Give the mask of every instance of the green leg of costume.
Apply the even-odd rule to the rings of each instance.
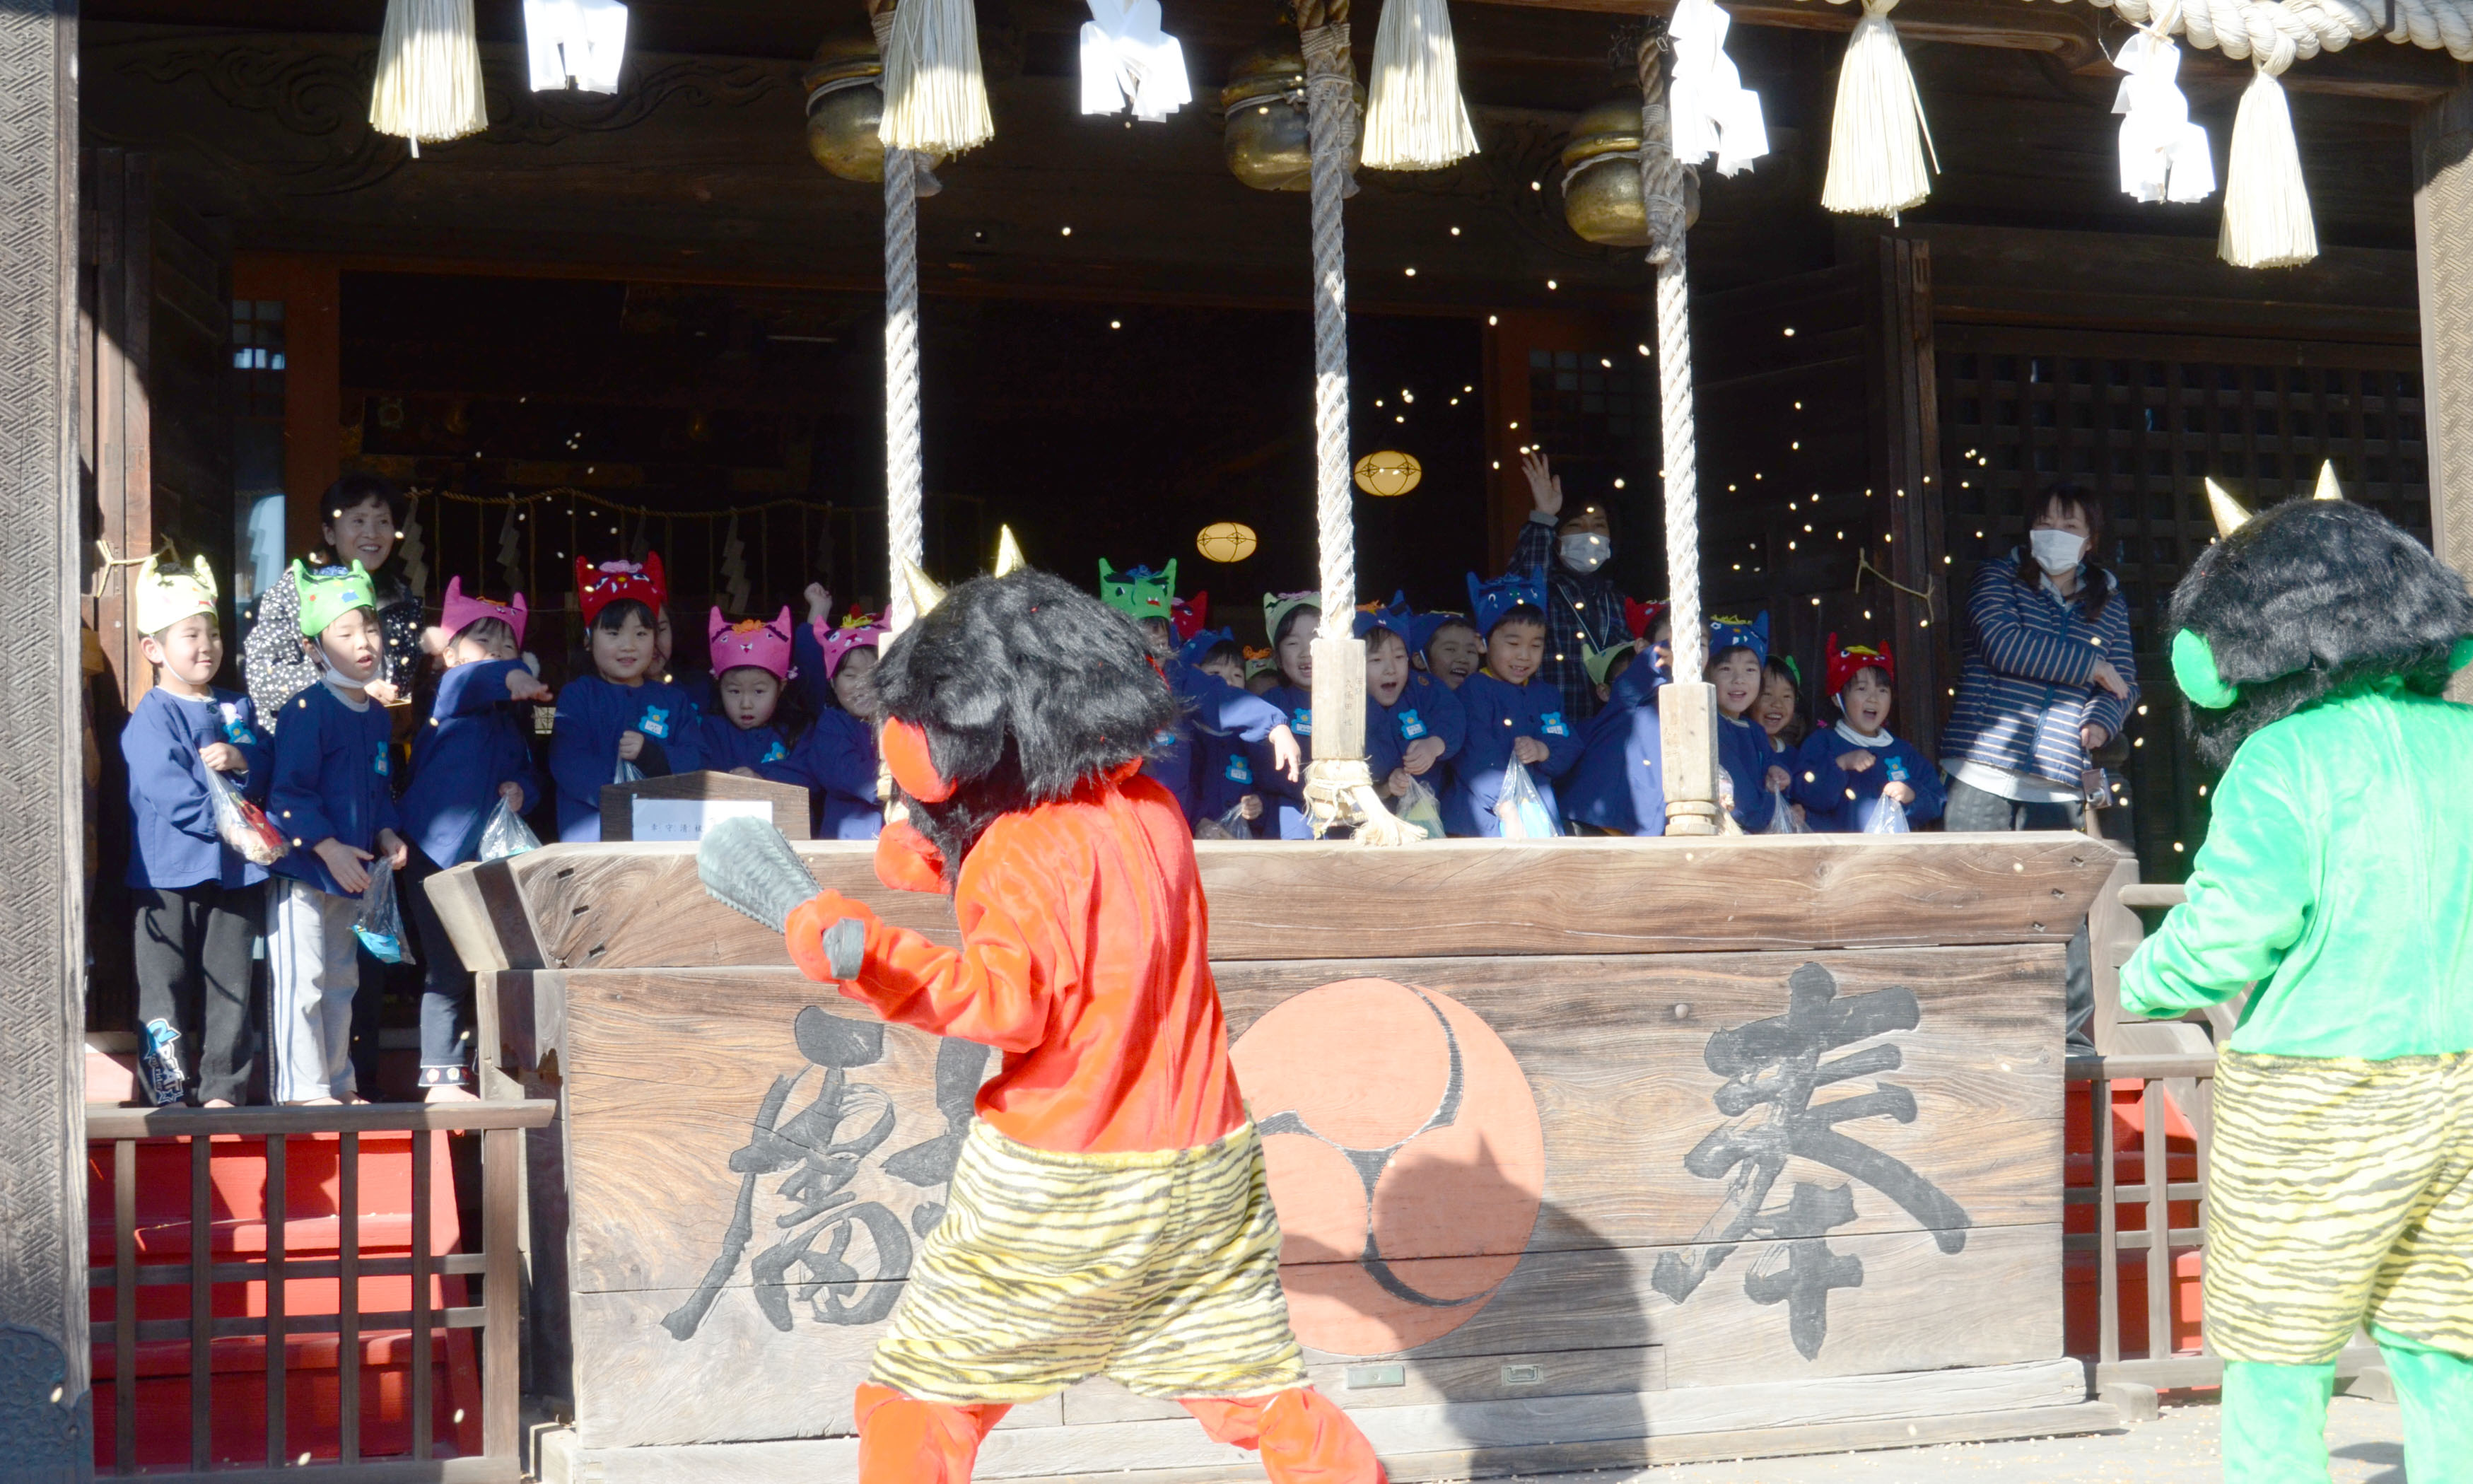
[[[2298,1365],[2227,1360],[2222,1390],[2221,1453],[2226,1484],[2327,1484],[2330,1478],[2325,1432],[2335,1373],[2335,1364]]]
[[[2413,1484],[2473,1484],[2473,1358],[2435,1349],[2376,1325],[2372,1330],[2397,1392],[2402,1417],[2407,1469]]]

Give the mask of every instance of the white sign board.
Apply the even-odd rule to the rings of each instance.
[[[635,841],[699,843],[708,829],[729,818],[750,817],[773,824],[773,804],[767,800],[698,800],[637,798],[632,800],[632,825]]]

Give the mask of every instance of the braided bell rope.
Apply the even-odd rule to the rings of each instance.
[[[1324,613],[1346,614],[1354,610],[1355,570],[1352,473],[1349,453],[1350,421],[1343,200],[1348,182],[1347,153],[1355,128],[1354,80],[1347,21],[1339,20],[1301,32],[1309,98],[1314,331],[1316,499],[1320,589]]]
[[[1696,429],[1692,374],[1684,167],[1673,156],[1664,84],[1662,39],[1650,38],[1640,48],[1638,71],[1644,101],[1641,164],[1644,199],[1652,243],[1648,256],[1655,269],[1656,345],[1661,395],[1662,463],[1674,676],[1698,677],[1706,663],[1707,632],[1701,614],[1696,466]]]
[[[909,588],[900,576],[900,562],[920,563],[924,558],[924,451],[922,436],[916,155],[910,151],[889,148],[884,151],[885,259],[886,511],[890,571],[888,627],[897,634],[917,616]],[[871,14],[880,54],[890,42],[894,12],[889,5]]]

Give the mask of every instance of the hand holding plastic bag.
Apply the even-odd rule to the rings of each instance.
[[[1525,840],[1554,838],[1561,834],[1545,806],[1542,796],[1526,767],[1516,758],[1508,762],[1494,811],[1500,824],[1501,838]]]
[[[1411,777],[1406,792],[1393,803],[1394,813],[1404,821],[1423,828],[1429,840],[1442,840],[1447,833],[1439,812],[1439,802],[1431,789],[1422,778]]]
[[[396,897],[394,867],[382,855],[369,862],[369,883],[361,897],[361,908],[352,929],[366,949],[379,961],[396,965],[415,962]]]
[[[535,832],[505,800],[501,799],[487,821],[480,838],[477,858],[484,862],[496,861],[540,848],[542,843]]]
[[[1769,789],[1773,799],[1773,806],[1769,822],[1763,832],[1784,834],[1809,832],[1809,826],[1796,820],[1785,789]]]
[[[1885,795],[1876,802],[1862,832],[1887,834],[1912,832],[1905,806],[1899,802]]]
[[[288,852],[289,844],[259,806],[248,801],[222,773],[209,767],[204,770],[216,831],[223,842],[249,862],[261,866],[271,865]]]
[[[620,759],[616,765],[612,781],[612,785],[622,785],[644,780],[647,775],[632,760]]]

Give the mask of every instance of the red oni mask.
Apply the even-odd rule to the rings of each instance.
[[[603,608],[621,599],[634,599],[657,610],[664,608],[668,595],[660,556],[656,552],[648,552],[641,565],[621,560],[594,565],[579,556],[575,562],[579,609],[585,628],[590,629]]]

